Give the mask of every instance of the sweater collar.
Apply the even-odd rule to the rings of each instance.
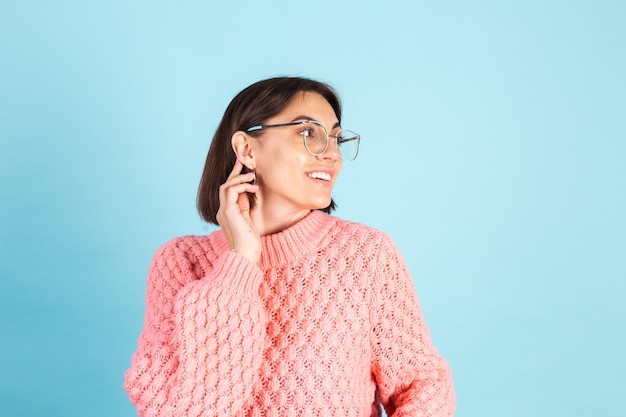
[[[319,210],[313,210],[310,214],[292,226],[280,232],[261,237],[263,246],[259,266],[264,269],[288,263],[301,258],[305,254],[313,252],[317,249],[322,238],[327,235],[336,220],[335,218]]]
[[[330,230],[338,219],[319,210],[314,210],[295,224],[281,232],[261,237],[262,245],[261,257],[258,266],[265,270],[297,260],[319,248],[319,244],[324,237],[327,236]],[[218,231],[217,247],[221,250],[229,250],[229,245],[223,230]]]

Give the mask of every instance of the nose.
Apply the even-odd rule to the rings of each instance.
[[[321,156],[326,159],[331,159],[335,161],[337,160],[341,160],[341,153],[337,143],[336,139],[332,137],[329,137],[328,147],[327,148],[325,152]]]

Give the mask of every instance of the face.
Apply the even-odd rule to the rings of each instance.
[[[328,148],[323,155],[315,156],[309,153],[304,145],[301,125],[272,128],[263,131],[261,135],[251,139],[251,145],[253,150],[256,178],[259,188],[257,198],[264,210],[269,209],[276,213],[283,213],[325,208],[331,203],[331,192],[342,165],[340,153],[332,138],[329,142]],[[266,121],[265,124],[277,124],[298,121],[315,120],[321,122],[331,135],[339,129],[339,123],[334,111],[328,102],[319,93],[305,92],[296,95],[291,102],[281,113]]]

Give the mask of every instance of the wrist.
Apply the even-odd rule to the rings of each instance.
[[[231,251],[237,254],[242,256],[254,264],[258,264],[258,263],[260,259],[261,251],[249,250],[250,249],[244,250],[236,248],[232,248]]]

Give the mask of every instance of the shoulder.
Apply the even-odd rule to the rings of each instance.
[[[187,235],[175,237],[167,241],[158,248],[156,252],[171,250],[187,252],[196,250],[198,248],[209,246],[215,243],[221,233],[217,231],[207,235]]]
[[[334,238],[338,238],[343,241],[357,245],[369,251],[373,255],[383,248],[387,250],[396,250],[395,244],[390,236],[385,232],[373,227],[366,225],[362,223],[345,220],[334,216],[330,216],[335,220],[335,224],[331,234]]]
[[[208,235],[186,235],[173,238],[161,245],[154,253],[152,263],[154,265],[166,265],[184,267],[188,269],[194,269],[198,266],[203,269],[207,264],[211,264],[216,257],[225,250],[227,250],[228,245],[225,237],[221,231],[216,231]]]
[[[362,236],[370,239],[382,241],[383,240],[391,240],[388,234],[376,228],[357,222],[342,219],[334,216],[327,215],[335,220],[335,227],[343,233],[354,236]]]

